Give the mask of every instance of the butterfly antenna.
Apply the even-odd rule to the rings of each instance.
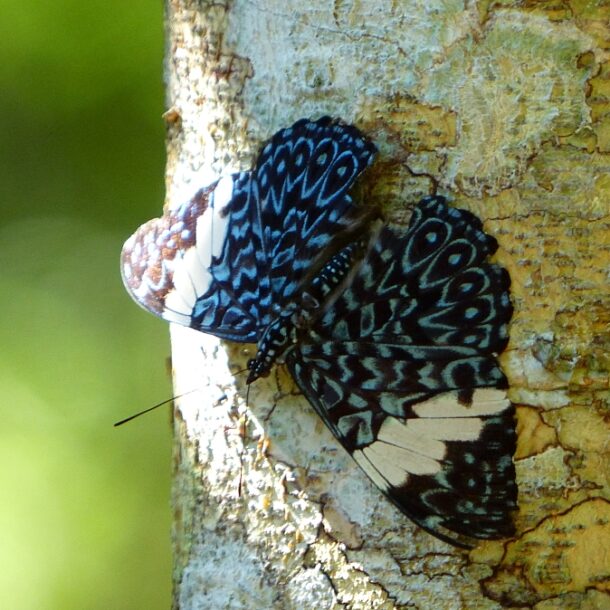
[[[173,401],[189,394],[196,390],[192,390],[176,396],[175,396],[160,402],[144,410],[132,415],[113,424],[115,428],[116,427],[120,426],[140,416],[150,412],[160,407]]]
[[[246,394],[246,408],[250,407],[249,406],[249,400],[250,384],[248,384]]]

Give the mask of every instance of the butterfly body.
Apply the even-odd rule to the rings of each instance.
[[[355,128],[325,117],[316,121],[302,120],[276,134],[263,149],[253,170],[225,177],[201,191],[188,203],[141,227],[125,245],[122,256],[123,280],[136,302],[161,317],[228,340],[258,343],[255,357],[248,362],[248,384],[269,373],[276,363],[285,363],[291,375],[320,417],[370,478],[406,515],[435,536],[460,546],[471,546],[477,538],[496,538],[513,534],[511,512],[516,508],[514,408],[506,396],[506,380],[496,360],[508,341],[507,327],[512,313],[509,291],[510,280],[505,270],[487,260],[498,246],[472,214],[448,206],[442,197],[427,197],[415,207],[409,228],[370,225],[372,214],[354,203],[347,192],[357,177],[371,162],[376,148]]]
[[[268,325],[257,345],[257,352],[255,358],[248,361],[247,367],[249,372],[246,383],[249,384],[255,381],[259,378],[267,376],[276,362],[281,362],[281,358],[284,353],[290,346],[296,342],[296,326],[295,326],[292,313],[288,312],[281,315]]]
[[[334,291],[340,292],[342,285],[348,278],[364,251],[365,243],[362,239],[350,244],[331,257],[301,292],[298,301],[292,301],[283,310],[278,306],[274,310],[277,317],[265,327],[257,344],[257,355],[248,362],[249,374],[247,378],[248,384],[268,374],[275,363],[284,363],[283,357],[290,348],[298,344],[309,331],[312,321],[322,313]]]

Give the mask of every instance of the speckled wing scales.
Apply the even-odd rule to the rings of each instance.
[[[271,321],[272,313],[294,297],[303,282],[320,268],[343,235],[350,236],[363,224],[364,213],[353,204],[347,192],[356,178],[371,162],[376,149],[355,127],[324,117],[316,121],[302,120],[276,133],[264,147],[253,170],[227,176],[199,191],[191,201],[142,226],[124,245],[121,260],[123,280],[130,294],[144,308],[166,319],[227,339],[246,342],[256,341]]]
[[[433,534],[456,545],[470,546],[475,538],[497,538],[513,533],[511,512],[516,506],[516,488],[512,456],[515,449],[514,408],[506,397],[506,380],[495,359],[508,341],[507,326],[512,313],[507,272],[486,260],[498,248],[494,239],[483,232],[479,220],[467,212],[447,207],[442,197],[426,198],[415,208],[408,231],[385,226],[349,287],[312,327],[308,336],[288,355],[287,363],[298,385],[336,436],[374,482],[412,519]]]

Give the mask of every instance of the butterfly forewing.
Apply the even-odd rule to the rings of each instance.
[[[252,180],[255,185],[251,207],[260,211],[266,266],[260,271],[270,281],[270,298],[273,304],[280,305],[296,295],[305,275],[311,277],[337,249],[336,245],[343,233],[354,234],[354,227],[360,227],[366,214],[363,209],[355,205],[347,192],[357,177],[372,161],[375,147],[353,127],[337,123],[326,117],[316,122],[301,120],[288,129],[278,132],[263,150],[254,170]],[[267,326],[268,320],[262,319],[263,325]]]

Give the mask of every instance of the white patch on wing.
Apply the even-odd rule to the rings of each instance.
[[[415,437],[432,442],[434,438],[440,441],[474,441],[478,439],[483,428],[483,421],[479,418],[471,417],[473,418],[432,418],[410,419],[407,423],[407,427]]]
[[[177,311],[171,310],[167,308],[163,310],[162,316],[165,320],[169,322],[173,322],[179,324],[183,326],[190,326],[191,319],[190,315],[180,313]]]
[[[186,310],[177,306],[176,310],[186,313],[191,313],[196,302],[197,296],[193,280],[191,278],[190,270],[184,257],[180,259],[175,259],[175,264],[173,276],[173,281],[174,289],[166,298],[166,307],[167,301],[170,296],[175,294],[181,298],[186,308]]]
[[[355,460],[376,486],[385,491],[389,489],[388,483],[379,473],[364,454],[362,450],[356,450],[352,455]]]
[[[213,193],[211,206],[213,214],[211,228],[211,251],[214,256],[220,256],[226,238],[229,222],[230,215],[222,215],[222,211],[232,199],[234,186],[234,179],[232,175],[221,177]]]
[[[414,413],[422,418],[465,418],[498,414],[511,406],[505,391],[491,388],[476,389],[473,394],[471,405],[462,405],[457,399],[457,393],[451,392],[442,394],[423,402],[416,404],[412,407]]]
[[[212,278],[212,277],[208,269],[202,266],[198,256],[196,247],[191,247],[184,255],[180,265],[184,267],[188,273],[196,294],[196,297],[199,297],[206,293],[209,288]]]
[[[409,421],[406,425],[399,420],[393,417],[387,417],[384,421],[379,431],[377,440],[429,457],[435,460],[442,460],[445,456],[445,444],[439,440],[435,440],[441,437],[423,433],[412,428],[411,424],[417,421]]]
[[[167,293],[164,302],[163,316],[165,317],[165,311],[171,312],[190,317],[192,313],[193,307],[188,305],[185,301],[184,297],[177,288]]]
[[[441,469],[441,464],[434,459],[401,447],[380,441],[376,441],[362,450],[371,463],[392,486],[401,486],[407,482],[409,474],[422,475],[429,475],[438,473]]]
[[[373,481],[383,489],[387,489],[387,485],[398,487],[407,484],[410,475],[434,475],[442,471],[442,462],[446,456],[446,445],[444,441],[477,441],[484,426],[483,420],[477,417],[438,417],[438,402],[435,411],[436,417],[404,420],[388,416],[380,427],[376,441],[363,449],[354,452],[354,458]],[[444,395],[445,404],[450,406],[458,404],[456,396]],[[496,395],[483,396],[487,398],[497,398]],[[497,404],[503,402],[496,399]]]
[[[204,213],[197,219],[196,230],[196,250],[200,265],[203,269],[208,270],[212,263],[212,258],[220,256],[226,239],[230,215],[221,215],[222,211],[230,201],[232,197],[234,181],[232,176],[223,176],[218,182],[211,195],[210,204]]]
[[[208,290],[212,277],[208,269],[202,266],[196,247],[192,246],[181,256],[173,260],[174,266],[172,281],[173,289],[165,295],[163,317],[169,320],[172,312],[179,315],[180,321],[172,317],[171,321],[189,325],[191,315],[198,297],[202,296]],[[167,310],[170,314],[166,315]]]

